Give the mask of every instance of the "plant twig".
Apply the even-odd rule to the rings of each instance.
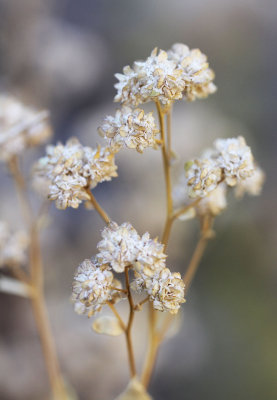
[[[129,276],[129,266],[125,267],[125,280],[129,305],[130,310],[129,312],[129,316],[127,326],[125,330],[125,334],[126,338],[128,353],[131,376],[133,378],[136,374],[136,370],[134,356],[132,341],[131,334],[131,330],[133,322],[135,310],[135,306],[133,300],[130,287]]]
[[[199,266],[201,260],[207,245],[208,241],[213,235],[210,234],[213,220],[210,216],[206,216],[203,221],[200,237],[197,243],[189,264],[189,265],[183,278],[185,285],[185,294],[187,294],[193,279]]]
[[[25,180],[18,166],[18,160],[15,156],[10,162],[8,166],[14,179],[20,202],[22,206],[22,210],[25,221],[30,233],[30,250],[29,254],[30,268],[30,279],[29,283],[32,288],[32,293],[31,302],[43,352],[46,366],[53,394],[55,400],[66,400],[67,398],[66,392],[60,370],[55,348],[52,336],[44,298],[43,277],[43,269],[38,232],[37,221],[33,219],[32,209],[27,194]]]
[[[88,187],[86,190],[90,198],[90,201],[93,206],[100,216],[104,221],[107,225],[108,224],[110,223],[110,219],[106,212],[104,210],[97,201],[92,193]]]

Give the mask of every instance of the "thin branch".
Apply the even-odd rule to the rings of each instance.
[[[104,210],[97,201],[92,193],[88,187],[86,190],[90,198],[90,201],[93,206],[100,216],[104,221],[107,225],[108,224],[110,223],[110,219],[106,212]]]
[[[208,241],[212,236],[211,231],[213,220],[210,216],[205,216],[207,217],[203,219],[202,224],[201,234],[194,251],[190,261],[189,265],[183,278],[185,285],[185,294],[187,294],[193,279],[199,266],[201,260],[207,245]]]
[[[45,303],[43,285],[43,270],[38,231],[38,225],[33,216],[32,208],[27,195],[26,185],[25,180],[18,166],[18,158],[14,157],[9,163],[8,166],[14,179],[16,188],[21,205],[24,218],[30,233],[30,247],[29,251],[30,269],[30,285],[32,288],[32,293],[31,302],[42,348],[45,362],[53,394],[55,400],[66,400],[67,396],[60,370],[50,326]]]
[[[141,301],[135,305],[135,310],[136,310],[140,311],[142,306],[143,305],[147,302],[149,301],[149,296],[148,296]]]
[[[129,317],[125,333],[127,344],[128,353],[131,376],[134,377],[136,374],[136,370],[134,356],[132,341],[131,334],[131,330],[133,322],[134,316],[135,308],[131,292],[129,280],[129,268],[131,267],[125,267],[125,280],[129,305],[130,310],[129,313]]]
[[[170,165],[168,157],[168,153],[166,147],[165,132],[164,115],[165,115],[163,111],[159,102],[156,102],[156,105],[159,119],[160,127],[160,131],[162,144],[161,149],[162,149],[163,163],[166,187],[167,209],[167,215],[171,215],[173,207],[171,183],[170,169]]]

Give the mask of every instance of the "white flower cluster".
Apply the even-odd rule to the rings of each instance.
[[[199,49],[194,49],[190,50],[188,46],[180,43],[175,43],[168,52],[168,59],[174,61],[176,65],[176,67],[182,70],[182,77],[185,83],[185,88],[182,95],[189,101],[193,101],[197,98],[204,98],[211,94],[213,94],[217,89],[213,81],[215,74],[209,67],[206,55],[202,53]]]
[[[186,171],[187,183],[189,191],[189,196],[193,198],[196,197],[205,197],[208,193],[212,191],[217,187],[218,183],[221,179],[222,175],[222,170],[218,165],[215,160],[209,159],[196,159],[192,162],[186,163],[185,167]]]
[[[181,278],[180,274],[172,273],[166,267],[165,262],[166,256],[163,252],[164,246],[156,240],[151,239],[149,233],[145,233],[141,238],[131,224],[125,222],[120,226],[113,222],[103,230],[102,234],[103,240],[97,245],[99,252],[96,257],[99,263],[107,264],[113,268],[116,272],[123,272],[127,266],[134,268],[135,274],[135,279],[132,283],[132,288],[140,292],[143,290],[146,291],[155,308],[162,311],[168,311],[175,314],[184,300],[184,284]]]
[[[114,100],[128,105],[137,106],[140,104],[150,101],[159,101],[165,106],[175,100],[182,98],[182,92],[184,89],[184,83],[182,77],[182,70],[176,68],[176,64],[172,61],[169,60],[166,52],[162,50],[158,53],[158,49],[156,47],[145,61],[135,61],[132,68],[129,66],[124,67],[123,74],[117,74],[115,75],[119,82],[115,86],[118,92]]]
[[[180,216],[180,219],[187,219],[192,218],[197,215],[202,216],[208,214],[215,216],[219,214],[226,208],[227,204],[226,195],[228,186],[235,187],[235,193],[238,198],[247,193],[251,195],[256,195],[260,194],[265,177],[263,171],[254,163],[251,149],[247,146],[244,137],[227,139],[217,139],[213,149],[208,149],[201,158],[185,164],[185,174],[181,175],[179,182],[175,187],[173,193],[174,203],[179,206],[188,202],[188,197],[201,199],[196,205]]]
[[[117,168],[114,162],[114,153],[109,147],[99,147],[95,149],[86,146],[82,146],[76,137],[67,141],[64,146],[60,143],[55,146],[47,146],[46,151],[46,156],[40,159],[34,168],[37,175],[49,180],[49,199],[55,201],[57,208],[64,209],[68,207],[77,208],[81,202],[90,198],[87,190],[95,187],[98,183],[111,180],[111,178],[117,176]]]
[[[202,157],[186,164],[186,174],[190,197],[205,197],[207,193],[215,189],[218,183],[224,180],[228,186],[234,186],[239,182],[253,175],[255,167],[254,168],[253,156],[250,147],[246,145],[245,139],[242,136],[237,138],[219,139],[214,143],[214,149],[206,151]]]
[[[85,314],[90,317],[97,312],[101,311],[102,307],[108,302],[115,303],[120,297],[119,292],[114,289],[121,289],[121,283],[115,279],[109,267],[104,265],[100,265],[95,258],[90,260],[86,259],[78,267],[74,277],[73,286],[72,300],[74,303],[74,309],[79,314]]]
[[[108,140],[110,147],[121,148],[124,144],[127,148],[134,149],[141,153],[142,153],[144,149],[148,147],[157,148],[157,141],[155,137],[159,131],[157,127],[152,113],[145,114],[143,110],[138,108],[138,109],[133,110],[129,107],[123,105],[122,109],[116,111],[115,116],[106,116],[102,124],[98,129],[99,134],[103,137]]]
[[[1,95],[0,98],[0,160],[7,162],[14,156],[21,154],[27,148],[39,145],[47,141],[52,134],[52,131],[47,121],[48,117],[48,112],[44,111],[37,111],[22,104],[13,97]]]
[[[26,233],[22,231],[19,231],[12,233],[8,226],[4,221],[0,221],[0,267],[18,267],[24,265],[26,262],[26,250],[28,246],[29,239]]]
[[[136,260],[138,252],[141,246],[141,242],[140,237],[137,232],[130,223],[124,223],[119,226],[115,222],[111,222],[108,226],[103,229],[102,234],[102,240],[98,243],[97,248],[99,252],[97,255],[99,262],[103,264],[108,264],[114,271],[120,273],[125,271],[125,267],[132,265]]]
[[[241,197],[246,193],[253,196],[256,196],[260,194],[262,189],[263,184],[265,180],[265,175],[261,168],[259,166],[255,165],[254,171],[252,175],[243,180],[239,181],[235,189],[235,193],[237,197]]]
[[[252,176],[254,172],[254,167],[253,156],[250,147],[246,145],[246,140],[241,136],[237,138],[217,139],[214,144],[215,146],[215,153],[213,156],[216,160],[218,164],[223,170],[225,178],[226,183],[230,186],[234,186],[240,181]]]
[[[170,50],[166,51],[154,49],[149,57],[144,61],[135,61],[132,67],[128,66],[124,67],[123,74],[117,74],[115,75],[119,82],[115,86],[118,92],[115,97],[115,101],[134,106],[150,101],[158,101],[165,107],[169,106],[173,101],[184,98],[190,101],[200,98],[204,98],[216,91],[216,87],[213,83],[214,73],[209,67],[206,56],[198,49],[190,50],[185,44],[174,44]]]

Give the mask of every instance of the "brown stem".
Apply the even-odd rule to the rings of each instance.
[[[213,220],[210,216],[207,216],[203,219],[202,224],[201,235],[198,241],[190,261],[189,265],[183,278],[185,285],[185,294],[187,294],[189,288],[198,268],[203,255],[207,245],[208,241],[212,236],[211,231]]]
[[[149,296],[148,296],[145,298],[137,304],[135,306],[135,310],[140,310],[142,305],[144,305],[148,300],[149,302]]]
[[[172,216],[173,212],[172,187],[171,182],[170,164],[171,150],[171,131],[170,124],[171,120],[169,115],[167,118],[167,149],[166,144],[164,120],[165,113],[162,108],[159,102],[156,102],[156,104],[159,120],[162,145],[162,154],[166,191],[167,207],[165,227],[162,237],[162,242],[164,245],[164,249],[166,249],[167,244],[170,233],[173,220]],[[150,337],[147,356],[146,357],[142,374],[142,382],[146,387],[150,380],[152,372],[156,359],[160,341],[158,339],[158,335],[156,331],[156,312],[151,304],[149,304],[149,314],[150,322],[149,337]],[[171,114],[171,108],[167,111]]]
[[[29,201],[27,194],[26,185],[24,178],[21,173],[19,166],[19,162],[18,158],[15,156],[9,160],[8,165],[9,170],[14,180],[19,202],[22,210],[22,214],[26,224],[28,227],[31,223],[32,217],[32,210],[30,206]]]
[[[52,337],[45,303],[44,296],[40,293],[37,292],[35,296],[32,299],[32,306],[37,327],[44,356],[45,362],[48,372],[50,382],[55,400],[66,400],[67,398],[63,382],[61,378],[60,371],[55,349],[54,343]]]
[[[18,160],[15,156],[8,165],[14,179],[21,204],[24,218],[30,232],[30,252],[29,256],[30,262],[30,284],[32,288],[32,295],[31,302],[38,331],[44,355],[45,362],[52,390],[53,394],[55,400],[66,400],[67,397],[60,371],[58,361],[52,336],[49,322],[45,304],[43,285],[43,270],[39,239],[37,222],[33,217],[32,207],[31,206],[27,194],[25,181],[18,166]]]
[[[97,201],[92,193],[88,187],[86,190],[90,198],[90,201],[93,206],[100,216],[104,221],[107,225],[108,224],[110,223],[110,219],[106,212],[103,209]]]
[[[136,375],[136,371],[134,355],[132,341],[131,334],[131,330],[133,322],[135,310],[135,308],[131,292],[129,280],[129,268],[131,267],[125,267],[125,279],[127,292],[127,296],[129,304],[130,311],[129,312],[129,317],[127,325],[125,332],[126,339],[128,352],[129,362],[130,367],[131,377],[134,377]]]
[[[167,215],[171,215],[173,207],[172,194],[171,183],[170,168],[170,164],[168,156],[168,151],[171,151],[171,149],[166,149],[165,129],[164,118],[164,113],[159,102],[156,102],[156,105],[159,119],[160,127],[160,131],[162,143],[161,148],[162,149],[163,163],[165,179],[166,187],[167,209]]]

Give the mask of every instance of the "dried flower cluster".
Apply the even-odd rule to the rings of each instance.
[[[189,197],[205,197],[207,193],[215,189],[218,183],[224,180],[228,186],[234,186],[239,182],[253,175],[254,171],[254,167],[253,156],[250,147],[246,145],[245,139],[243,137],[224,139],[215,140],[214,149],[207,150],[202,157],[186,164],[186,168],[187,184],[189,188]]]
[[[79,314],[86,314],[90,317],[96,312],[101,311],[102,307],[109,302],[115,303],[119,298],[119,292],[113,289],[116,288],[121,289],[121,283],[114,278],[113,274],[108,266],[102,265],[99,264],[96,259],[87,260],[89,259],[83,261],[77,269],[74,279],[73,288],[72,300],[74,303],[75,311]]]
[[[156,136],[159,131],[158,130],[152,113],[145,114],[142,109],[137,109],[133,110],[129,107],[123,105],[122,109],[116,111],[115,116],[106,116],[102,124],[98,129],[99,134],[109,141],[109,146],[117,150],[124,146],[130,149],[135,149],[139,152],[142,153],[144,149],[148,147],[157,148],[157,141]]]
[[[226,195],[228,186],[235,187],[235,193],[237,197],[241,197],[246,193],[253,195],[258,195],[261,191],[264,180],[264,173],[255,163],[250,147],[246,145],[245,139],[242,136],[237,138],[219,139],[214,143],[214,148],[204,152],[202,157],[186,163],[185,166],[185,174],[180,177],[180,181],[174,190],[174,201],[178,204],[187,202],[188,197],[195,198],[202,198],[196,205],[180,216],[180,219],[186,219],[194,217],[196,215],[202,216],[208,214],[215,216],[219,214],[226,208],[227,204]]]
[[[96,281],[94,277],[97,271],[102,275],[105,270],[111,287],[113,277],[111,272],[107,270],[112,268],[115,272],[120,273],[124,272],[126,267],[134,269],[135,275],[135,279],[132,284],[132,288],[139,292],[146,291],[155,308],[161,311],[168,311],[174,314],[178,311],[181,303],[184,302],[184,284],[179,273],[171,273],[165,265],[166,256],[163,252],[164,246],[156,240],[150,239],[149,233],[145,233],[141,238],[130,223],[124,223],[119,226],[113,221],[102,232],[102,238],[97,247],[99,252],[96,256],[94,263],[86,260],[77,271],[73,291],[73,301],[77,303],[77,310],[80,310],[80,298],[88,299],[87,307],[92,306],[94,311],[98,311],[104,303],[110,300],[109,296],[111,292],[103,291],[102,281]],[[87,297],[89,292],[85,285],[92,280],[87,278],[91,273],[93,277],[94,292],[104,294],[99,297]],[[79,283],[76,287],[76,280],[84,282],[81,289]],[[106,284],[105,289],[110,285]],[[81,310],[85,309],[82,305]]]
[[[176,100],[184,98],[190,101],[200,98],[206,97],[216,91],[216,87],[213,83],[214,73],[209,67],[206,56],[197,49],[190,50],[186,45],[180,44],[175,44],[168,52],[160,50],[159,54],[157,48],[154,49],[149,57],[144,61],[135,61],[132,67],[128,66],[124,67],[123,74],[116,74],[116,78],[120,81],[114,86],[118,91],[115,97],[115,101],[128,105],[137,106],[140,104],[151,101],[160,102],[164,107],[168,107]]]
[[[48,117],[48,113],[45,111],[37,111],[22,104],[13,97],[1,95],[0,98],[0,160],[7,162],[14,156],[20,155],[27,148],[39,145],[47,141],[52,134],[52,131],[47,121]]]
[[[25,264],[27,259],[26,255],[26,251],[28,246],[29,240],[27,235],[24,231],[20,231],[12,232],[6,222],[0,221],[0,267],[19,267]]]
[[[46,156],[40,159],[35,167],[37,175],[49,180],[49,199],[55,201],[57,208],[64,209],[68,207],[77,208],[81,202],[91,199],[87,191],[95,187],[99,182],[108,181],[117,176],[117,168],[114,162],[114,154],[110,148],[97,146],[96,150],[86,146],[82,146],[76,137],[67,141],[64,146],[60,143],[55,146],[47,146],[46,152]]]

